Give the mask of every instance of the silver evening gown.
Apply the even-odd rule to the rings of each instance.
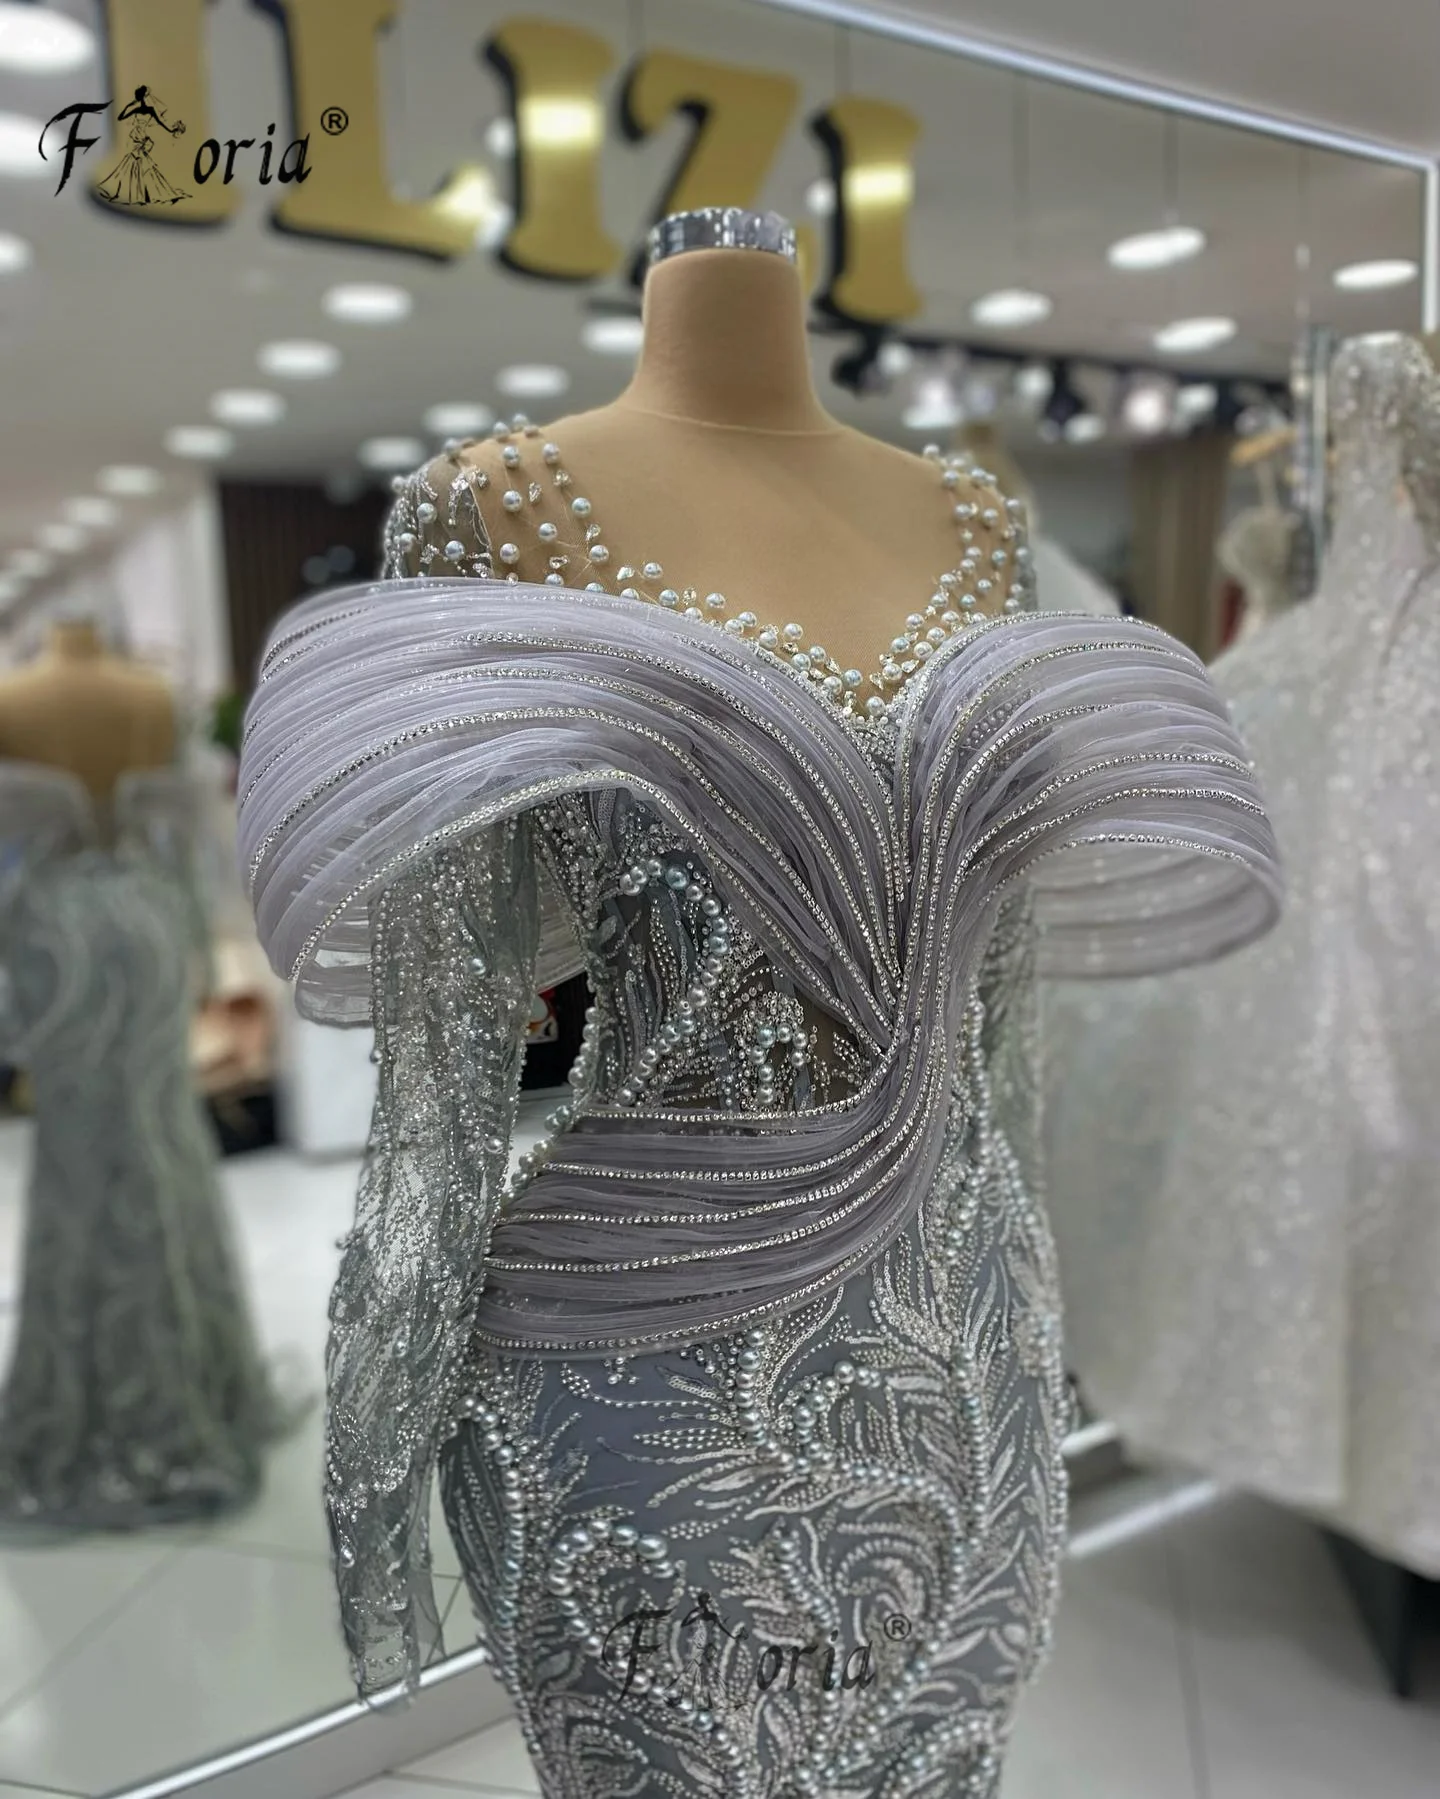
[[[0,1050],[30,1075],[36,1115],[17,1336],[0,1406],[0,1524],[81,1529],[131,1528],[213,1512],[248,1501],[259,1487],[265,1438],[281,1423],[257,1351],[220,1192],[217,1145],[193,1087],[188,1053],[195,970],[203,948],[200,901],[189,874],[194,804],[184,779],[171,771],[125,776],[105,809],[69,774],[29,764],[0,761]]]
[[[1219,658],[1213,672],[1252,753],[1282,849],[1290,898],[1279,929],[1221,966],[1088,993],[1065,985],[1046,996],[1052,1198],[1072,1366],[1090,1398],[1136,1445],[1325,1518],[1395,1560],[1440,1577],[1440,1135],[1436,1106],[1440,1029],[1440,377],[1417,341],[1394,335],[1345,345],[1332,372],[1335,525],[1318,592]]]
[[[328,1499],[346,1629],[363,1692],[405,1684],[437,1644],[425,1521],[435,1462],[485,1645],[511,1694],[548,1799],[994,1794],[1015,1700],[1048,1640],[1064,1526],[1063,1442],[1069,1418],[1049,1234],[1033,1190],[1029,1012],[1035,966],[1126,974],[1219,953],[1266,928],[1278,904],[1272,841],[1242,749],[1198,662],[1145,625],[1028,615],[1028,560],[1018,516],[969,472],[935,461],[936,504],[959,510],[961,557],[872,685],[828,668],[801,633],[667,587],[656,565],[616,568],[555,447],[522,426],[502,446],[515,486],[500,497],[457,451],[401,486],[388,537],[392,581],[303,603],[276,630],[248,720],[241,781],[241,845],[263,940],[311,1018],[377,1026],[380,1086],[369,1158],[331,1318]],[[595,997],[585,1045],[549,1142],[506,1181],[523,1028],[532,990],[584,968]],[[1009,564],[1011,617],[969,624],[973,588]],[[552,551],[550,583],[507,583],[503,574],[536,537]],[[1004,525],[982,572],[966,518]]]

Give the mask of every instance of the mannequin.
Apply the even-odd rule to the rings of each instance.
[[[77,619],[53,625],[41,660],[0,680],[0,758],[58,768],[77,777],[97,803],[108,803],[122,773],[162,768],[174,759],[176,729],[173,702],[163,678],[106,650],[94,621]]]
[[[679,233],[653,250],[644,293],[644,345],[632,381],[614,403],[546,425],[542,436],[560,445],[577,493],[590,500],[616,564],[660,563],[667,583],[727,594],[733,610],[750,607],[767,622],[783,608],[842,666],[872,673],[909,613],[923,609],[940,574],[957,562],[957,523],[926,461],[845,426],[826,413],[814,389],[806,329],[806,301],[788,227],[781,236],[737,248],[711,246]],[[458,459],[490,476],[480,507],[495,544],[508,535],[498,499],[522,471],[503,465],[500,444],[485,440],[462,444]],[[534,515],[556,523],[562,548],[574,543],[574,524],[549,488],[537,438],[521,444],[524,471],[548,490]],[[522,581],[543,581],[546,561],[531,543],[513,566]],[[975,544],[986,553],[1000,543],[975,521]],[[1000,612],[1003,584],[976,609]],[[708,496],[701,509],[681,505],[682,493]]]
[[[0,681],[0,967],[5,977],[0,1053],[27,1072],[34,1097],[23,1271],[15,1344],[0,1395],[0,1523],[48,1530],[129,1529],[213,1514],[248,1502],[261,1484],[263,1445],[286,1420],[261,1360],[225,1213],[213,1132],[194,1092],[188,1058],[195,967],[209,948],[193,864],[195,793],[175,759],[174,706],[163,680],[107,651],[92,621],[55,624],[42,660]]]

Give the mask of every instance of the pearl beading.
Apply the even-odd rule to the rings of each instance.
[[[806,643],[807,631],[798,621],[764,625],[751,609],[732,613],[724,593],[663,584],[666,572],[657,560],[620,565],[605,579],[614,555],[589,499],[578,493],[564,501],[583,538],[579,545],[564,546],[553,520],[538,521],[534,535],[548,549],[545,583],[557,586],[583,585],[585,590],[644,600],[754,643],[856,720],[882,721],[908,679],[949,639],[982,622],[1000,587],[1004,585],[1003,610],[1008,616],[1034,607],[1034,568],[1026,531],[1024,501],[1012,498],[995,506],[957,497],[964,481],[976,488],[994,487],[993,477],[964,453],[946,453],[932,443],[922,453],[939,471],[942,492],[950,498],[962,553],[958,565],[940,575],[924,611],[907,614],[903,629],[887,642],[878,669],[868,674],[856,667],[842,667],[821,642]],[[542,431],[521,412],[508,423],[498,421],[493,431],[506,471],[519,471],[524,459],[515,438],[538,438]],[[534,479],[503,492],[500,505],[507,516],[518,517],[544,501],[544,486]],[[504,579],[518,583],[522,545],[508,538],[483,556],[486,567],[474,571],[494,576],[494,558],[504,567]],[[554,488],[567,497],[575,484],[556,442],[545,440],[540,454]],[[453,573],[473,555],[459,538],[446,542],[441,555]],[[977,544],[976,525],[1001,541],[986,557]],[[466,471],[478,491],[491,485],[485,470]],[[427,501],[417,510],[422,523],[434,523],[435,507]],[[478,440],[451,440],[445,447],[452,455]],[[417,540],[409,533],[396,541],[403,552],[413,550]],[[404,492],[405,477],[396,477],[395,493]]]

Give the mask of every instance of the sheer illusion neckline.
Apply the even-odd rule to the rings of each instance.
[[[765,622],[751,609],[733,611],[727,595],[695,585],[671,586],[659,561],[622,561],[611,547],[591,501],[580,491],[557,443],[546,438],[540,455],[571,517],[583,532],[581,543],[563,542],[554,522],[542,522],[535,530],[550,553],[545,584],[630,598],[702,622],[772,654],[783,667],[850,718],[880,720],[918,670],[944,643],[987,620],[986,602],[1000,590],[1006,615],[1032,609],[1033,574],[1023,502],[996,497],[989,505],[973,496],[994,483],[964,455],[928,445],[923,457],[935,467],[939,494],[951,504],[961,554],[957,566],[940,574],[923,609],[907,613],[888,642],[880,638],[880,661],[870,669],[842,666],[801,621]],[[520,418],[509,428],[497,428],[502,462],[516,483],[523,481],[523,458],[515,436],[541,436],[539,428]],[[511,581],[517,581],[521,546],[506,540],[495,553]],[[501,504],[507,516],[520,515],[528,494],[518,485],[503,492]],[[534,505],[544,491],[532,480],[527,498]],[[995,538],[997,547],[986,555],[976,538]],[[583,564],[579,577],[572,569],[576,558]]]

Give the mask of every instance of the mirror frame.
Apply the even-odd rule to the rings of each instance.
[[[486,1652],[472,1648],[433,1665],[422,1675],[420,1692],[406,1711],[393,1715],[353,1701],[181,1769],[114,1792],[107,1799],[177,1799],[181,1795],[258,1799],[282,1789],[293,1799],[321,1799],[334,1791],[337,1776],[353,1784],[380,1777],[399,1762],[425,1755],[510,1716],[507,1698],[489,1672]],[[1410,149],[1295,121],[975,37],[959,29],[847,0],[751,0],[777,9],[943,53],[978,64],[1161,112],[1413,171],[1423,178],[1421,278],[1422,330],[1440,330],[1440,161]],[[353,1755],[338,1757],[324,1747],[352,1726],[365,1726]],[[1108,1426],[1091,1429],[1109,1442]],[[274,1784],[284,1768],[283,1788]]]

